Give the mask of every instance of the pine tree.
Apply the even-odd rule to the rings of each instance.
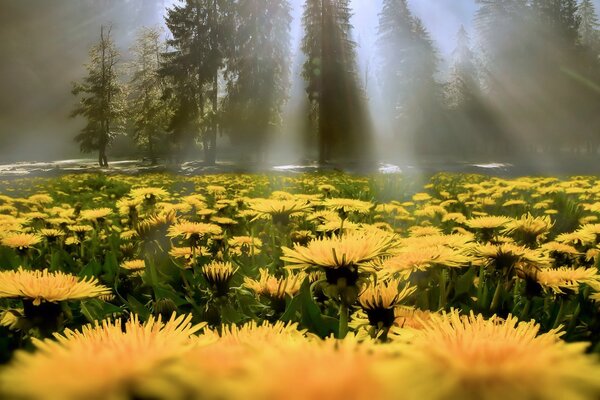
[[[446,89],[446,104],[449,109],[449,127],[453,150],[464,158],[468,155],[479,155],[485,148],[486,142],[490,139],[488,135],[491,122],[491,114],[483,97],[477,58],[471,47],[471,40],[464,26],[460,27],[457,36],[457,46],[452,54],[453,62],[450,79]]]
[[[84,78],[82,82],[74,83],[72,93],[80,98],[80,102],[72,113],[72,117],[81,116],[87,120],[87,124],[75,138],[79,144],[82,152],[87,153],[98,151],[98,162],[101,167],[108,167],[107,150],[115,136],[123,132],[124,105],[123,101],[124,89],[118,78],[117,67],[119,60],[119,54],[111,36],[111,28],[101,26],[100,41],[89,50],[90,62],[86,66],[88,76]]]
[[[592,49],[597,52],[600,50],[600,35],[599,30],[600,26],[593,1],[591,0],[582,0],[579,6],[578,15],[580,19],[579,34],[582,45],[589,49]]]
[[[533,104],[539,101],[539,85],[535,80],[538,76],[538,57],[535,53],[540,48],[530,6],[526,0],[475,0],[479,6],[475,16],[475,25],[483,64],[482,75],[483,86],[488,101],[494,112],[494,119],[489,121],[489,125],[483,132],[489,133],[487,142],[496,155],[506,156],[514,154],[517,149],[513,136],[516,135],[526,142],[531,135],[538,135],[535,120],[542,117],[533,113],[541,109]]]
[[[380,84],[383,89],[384,105],[388,105],[382,112],[382,117],[391,120],[398,120],[398,116],[403,107],[404,94],[409,90],[407,77],[409,72],[407,67],[409,60],[408,52],[413,48],[413,17],[408,7],[406,0],[384,0],[382,11],[379,16],[378,39],[378,45],[380,64]],[[396,132],[398,128],[397,124],[389,128]]]
[[[245,158],[264,155],[264,148],[269,135],[275,127],[280,125],[282,108],[287,96],[289,85],[291,7],[288,0],[239,0],[235,6],[236,28],[234,49],[226,63],[228,80],[227,93],[224,103],[225,111],[223,121],[233,142],[237,145]]]
[[[433,150],[434,138],[440,122],[436,119],[441,116],[440,88],[434,77],[437,71],[438,57],[432,41],[421,20],[412,15],[405,0],[384,0],[382,11],[379,16],[378,43],[380,66],[380,82],[383,94],[384,104],[388,104],[387,110],[384,110],[384,117],[391,121],[390,128],[397,138],[401,138],[405,151],[408,143],[415,144],[423,153]]]
[[[302,49],[306,57],[302,74],[306,82],[306,91],[311,104],[311,119],[315,122],[318,142],[319,163],[323,164],[334,158],[344,158],[367,162],[370,159],[368,137],[370,125],[364,104],[364,94],[358,82],[356,59],[356,44],[351,38],[352,26],[350,22],[351,14],[348,0],[306,0],[303,21],[305,33],[302,44]]]
[[[156,164],[159,154],[164,147],[164,138],[170,111],[163,100],[164,84],[159,72],[163,61],[163,49],[160,28],[150,28],[146,27],[139,30],[135,44],[132,49],[134,60],[132,64],[132,78],[130,84],[131,113],[134,136],[134,140],[144,149],[152,164]]]
[[[168,43],[173,49],[167,57],[167,64],[163,71],[177,83],[177,90],[182,92],[174,95],[181,108],[175,112],[171,127],[176,130],[196,128],[200,131],[192,135],[184,135],[179,131],[176,136],[192,137],[201,135],[206,163],[210,165],[215,164],[218,129],[219,108],[219,80],[232,35],[231,30],[231,10],[232,2],[228,0],[186,0],[182,6],[175,5],[167,11],[166,22],[172,36]]]
[[[457,35],[457,45],[452,55],[453,59],[453,63],[450,82],[447,93],[448,99],[448,103],[451,108],[460,108],[464,105],[472,101],[479,91],[478,74],[475,62],[475,56],[471,48],[470,38],[464,26],[462,24]]]

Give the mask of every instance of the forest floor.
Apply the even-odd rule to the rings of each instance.
[[[166,163],[162,162],[157,165],[152,165],[147,161],[136,159],[116,159],[109,162],[109,168],[99,168],[95,159],[87,158],[50,161],[25,161],[5,164],[0,158],[0,178],[31,177],[54,177],[66,174],[99,172],[107,174],[118,174],[133,175],[166,172],[189,176],[222,173],[258,173],[279,172],[298,173],[337,170],[359,174],[372,173],[422,175],[429,176],[440,172],[461,173],[472,173],[505,177],[532,176],[549,176],[600,175],[600,159],[597,155],[566,153],[557,155],[548,155],[540,154],[513,156],[464,161],[455,159],[424,158],[407,162],[381,162],[367,170],[362,166],[347,164],[332,164],[324,167],[309,163],[275,164],[240,164],[233,161],[219,161],[216,165],[208,166],[199,161],[188,161],[181,163]]]

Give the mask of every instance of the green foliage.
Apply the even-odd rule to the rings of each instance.
[[[94,151],[99,151],[99,166],[108,167],[106,151],[117,134],[123,133],[124,109],[124,89],[119,80],[117,68],[119,60],[119,54],[111,36],[111,29],[106,29],[102,26],[99,43],[90,49],[90,62],[86,67],[88,75],[82,82],[74,83],[72,93],[80,98],[79,104],[72,113],[72,117],[82,116],[87,120],[87,124],[75,138],[80,145],[81,151],[87,153]]]

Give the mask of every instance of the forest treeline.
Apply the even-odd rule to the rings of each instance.
[[[478,0],[473,33],[461,26],[449,68],[445,71],[435,43],[421,20],[412,13],[406,0],[384,0],[379,16],[376,65],[369,68],[376,89],[368,88],[357,58],[357,44],[353,39],[350,0],[308,0],[304,1],[301,76],[305,87],[301,126],[305,157],[320,162],[369,162],[374,159],[374,131],[386,158],[440,156],[462,158],[507,156],[518,153],[597,152],[600,145],[600,37],[598,20],[592,0]],[[166,33],[159,27],[142,27],[137,33],[134,45],[125,52],[118,51],[110,24],[101,28],[99,41],[90,50],[86,76],[72,87],[80,102],[71,115],[84,117],[87,123],[75,138],[83,152],[98,152],[99,165],[108,166],[107,150],[117,135],[129,133],[152,164],[162,159],[183,160],[199,147],[206,164],[216,163],[218,137],[229,137],[229,152],[238,162],[262,162],[275,133],[281,131],[285,107],[292,85],[291,6],[288,0],[183,0],[165,11]]]

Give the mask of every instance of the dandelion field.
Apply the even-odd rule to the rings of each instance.
[[[319,174],[211,175],[188,177],[163,174],[134,176],[81,174],[49,179],[31,178],[0,181],[0,398],[26,399],[241,399],[451,399],[595,399],[600,397],[600,219],[600,180],[592,177],[553,178],[549,177],[501,178],[478,175],[440,174],[427,178],[397,175],[354,176],[340,173]]]

